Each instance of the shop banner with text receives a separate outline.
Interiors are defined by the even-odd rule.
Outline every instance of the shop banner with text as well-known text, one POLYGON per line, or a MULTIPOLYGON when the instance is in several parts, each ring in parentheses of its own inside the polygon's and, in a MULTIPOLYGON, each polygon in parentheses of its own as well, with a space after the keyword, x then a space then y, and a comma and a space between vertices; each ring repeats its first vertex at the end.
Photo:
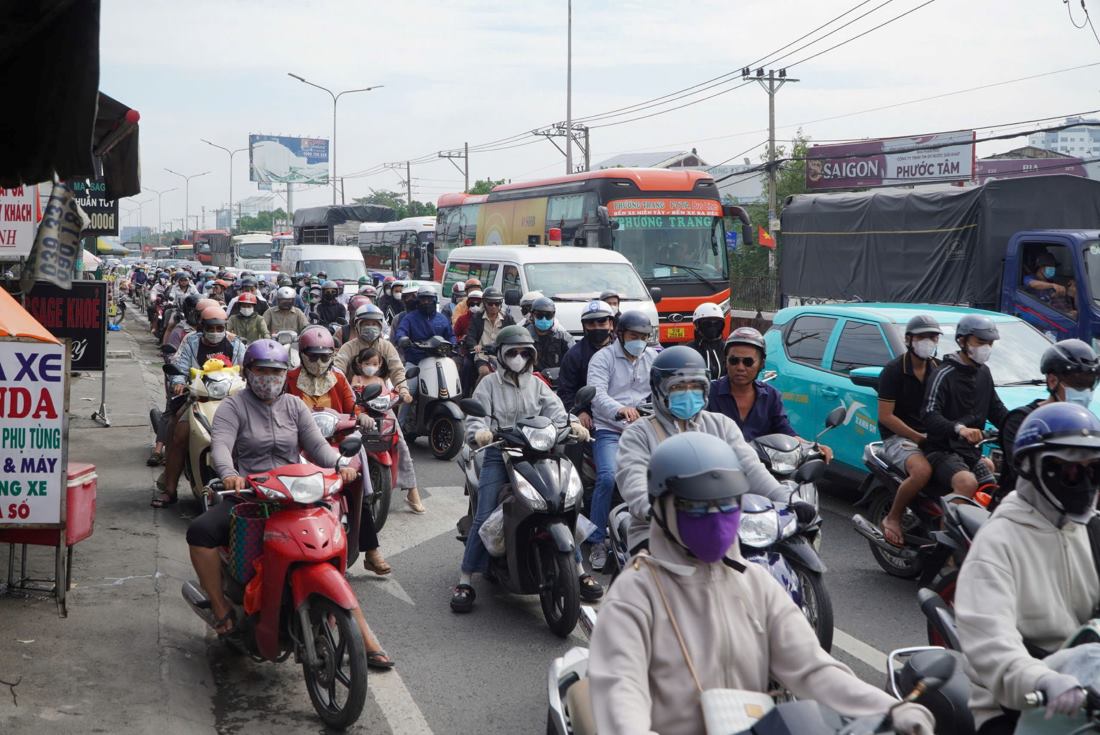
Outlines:
POLYGON ((70 183, 75 193, 77 203, 88 217, 88 223, 82 233, 83 237, 108 235, 116 237, 119 233, 119 205, 118 200, 107 199, 106 181, 102 179, 97 179, 89 182, 75 181, 70 183))
POLYGON ((36 224, 37 186, 21 186, 9 189, 0 188, 0 260, 16 260, 29 254, 34 241, 36 224))
POLYGON ((75 199, 73 188, 63 183, 54 183, 45 206, 33 248, 21 278, 21 286, 24 291, 29 291, 36 281, 48 281, 66 290, 70 288, 78 259, 82 257, 80 245, 80 235, 87 221, 75 199))
POLYGON ((72 289, 64 290, 52 284, 39 282, 24 298, 24 308, 53 335, 59 339, 71 339, 71 352, 72 370, 94 372, 105 371, 107 328, 106 310, 107 298, 107 285, 106 281, 81 280, 72 282, 72 289))
POLYGON ((814 191, 959 181, 973 179, 975 152, 975 136, 973 131, 957 131, 922 136, 873 140, 842 144, 813 146, 808 149, 806 164, 806 183, 809 190, 814 191))

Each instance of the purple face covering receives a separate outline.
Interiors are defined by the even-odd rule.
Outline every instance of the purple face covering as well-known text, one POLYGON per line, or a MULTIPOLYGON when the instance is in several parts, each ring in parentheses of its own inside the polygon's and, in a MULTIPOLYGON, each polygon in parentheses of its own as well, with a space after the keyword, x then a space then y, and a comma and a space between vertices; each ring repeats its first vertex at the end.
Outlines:
POLYGON ((736 540, 740 523, 740 509, 727 513, 709 513, 701 517, 677 511, 677 527, 681 541, 697 558, 706 563, 714 563, 721 559, 736 540))

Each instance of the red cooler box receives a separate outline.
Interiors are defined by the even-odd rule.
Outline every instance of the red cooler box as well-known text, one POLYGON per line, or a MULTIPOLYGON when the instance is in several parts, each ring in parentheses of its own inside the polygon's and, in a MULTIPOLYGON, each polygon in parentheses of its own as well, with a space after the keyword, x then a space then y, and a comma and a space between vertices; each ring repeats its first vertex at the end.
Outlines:
MULTIPOLYGON (((70 462, 67 469, 67 526, 63 546, 71 546, 91 536, 93 532, 96 506, 97 484, 96 468, 94 464, 79 462, 70 462)), ((58 531, 48 529, 12 529, 0 530, 0 543, 58 546, 58 531)))

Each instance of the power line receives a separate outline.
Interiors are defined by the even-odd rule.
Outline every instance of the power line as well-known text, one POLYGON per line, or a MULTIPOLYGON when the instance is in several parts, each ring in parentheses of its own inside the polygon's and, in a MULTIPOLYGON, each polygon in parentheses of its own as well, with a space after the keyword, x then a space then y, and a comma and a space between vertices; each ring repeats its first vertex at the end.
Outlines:
POLYGON ((733 160, 741 157, 767 144, 769 139, 766 139, 718 163, 707 167, 706 171, 708 172, 733 160))
POLYGON ((905 12, 841 42, 825 49, 814 53, 809 56, 786 66, 787 70, 800 65, 847 44, 913 13, 937 1, 935 0, 927 0, 905 12))

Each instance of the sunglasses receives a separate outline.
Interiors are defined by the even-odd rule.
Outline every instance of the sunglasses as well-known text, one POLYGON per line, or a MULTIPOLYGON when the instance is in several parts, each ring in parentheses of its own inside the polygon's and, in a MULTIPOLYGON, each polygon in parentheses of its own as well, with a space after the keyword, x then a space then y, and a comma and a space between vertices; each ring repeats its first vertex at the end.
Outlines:
POLYGON ((697 501, 675 498, 674 503, 675 509, 692 517, 701 518, 713 512, 726 514, 738 511, 740 507, 739 502, 734 498, 715 500, 697 501))
POLYGON ((1094 486, 1100 483, 1100 461, 1085 463, 1068 461, 1055 457, 1047 457, 1043 459, 1042 468, 1044 476, 1051 479, 1057 478, 1062 485, 1069 486, 1076 486, 1086 481, 1089 485, 1094 486))
POLYGON ((304 358, 312 362, 321 361, 319 360, 327 359, 332 357, 332 353, 314 353, 306 352, 301 354, 304 358))
POLYGON ((516 356, 522 356, 525 360, 530 360, 534 359, 534 352, 529 350, 515 350, 507 353, 505 355, 506 358, 510 358, 516 356))
POLYGON ((756 364, 757 360, 755 357, 743 357, 731 356, 727 358, 728 365, 735 366, 739 364, 747 368, 751 368, 756 364))
POLYGON ((550 319, 554 318, 555 314, 546 312, 534 312, 534 317, 537 318, 550 319))

